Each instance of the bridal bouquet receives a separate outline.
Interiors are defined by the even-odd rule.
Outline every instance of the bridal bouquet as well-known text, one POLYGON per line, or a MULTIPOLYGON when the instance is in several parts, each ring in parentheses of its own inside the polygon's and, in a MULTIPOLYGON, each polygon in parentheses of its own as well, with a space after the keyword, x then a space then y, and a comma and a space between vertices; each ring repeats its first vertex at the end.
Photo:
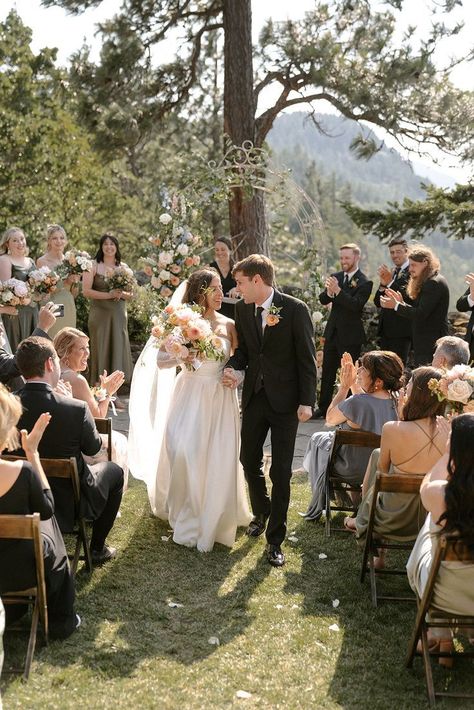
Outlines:
POLYGON ((432 379, 428 382, 428 386, 431 392, 438 397, 439 401, 446 401, 454 412, 461 413, 474 412, 474 368, 467 365, 456 365, 442 376, 440 380, 432 379))
POLYGON ((40 301, 46 296, 53 293, 57 290, 57 285, 60 280, 59 275, 46 266, 44 266, 37 269, 30 271, 28 275, 28 282, 32 291, 32 299, 36 301, 40 301))
POLYGON ((169 304, 158 317, 154 318, 151 334, 156 340, 157 346, 166 351, 169 355, 185 365, 189 369, 198 369, 204 359, 219 361, 225 357, 224 344, 221 338, 213 333, 209 321, 202 317, 202 309, 196 305, 180 304, 176 306, 169 304), (190 354, 196 354, 192 363, 187 361, 190 354))
POLYGON ((107 269, 105 273, 105 282, 109 291, 115 290, 116 289, 127 292, 132 292, 137 284, 132 270, 128 267, 124 265, 120 265, 114 269, 107 269))
POLYGON ((82 275, 84 272, 92 270, 92 260, 90 256, 87 252, 74 249, 71 249, 65 253, 63 262, 57 267, 57 271, 61 278, 66 278, 71 275, 82 275))
POLYGON ((29 284, 15 278, 11 278, 4 282, 0 282, 0 300, 1 304, 16 307, 29 305, 31 301, 31 291, 29 284))

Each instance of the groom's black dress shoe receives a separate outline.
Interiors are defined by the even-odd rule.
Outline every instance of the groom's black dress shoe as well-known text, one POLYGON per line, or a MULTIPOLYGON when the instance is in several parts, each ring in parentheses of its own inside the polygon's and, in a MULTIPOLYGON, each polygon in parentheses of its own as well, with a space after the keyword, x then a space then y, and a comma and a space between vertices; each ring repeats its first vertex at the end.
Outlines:
POLYGON ((285 557, 279 545, 268 544, 266 550, 267 559, 270 564, 275 567, 282 567, 285 563, 285 557))
POLYGON ((256 515, 249 524, 249 525, 246 531, 246 534, 251 537, 257 537, 261 535, 265 531, 267 518, 265 515, 256 515))

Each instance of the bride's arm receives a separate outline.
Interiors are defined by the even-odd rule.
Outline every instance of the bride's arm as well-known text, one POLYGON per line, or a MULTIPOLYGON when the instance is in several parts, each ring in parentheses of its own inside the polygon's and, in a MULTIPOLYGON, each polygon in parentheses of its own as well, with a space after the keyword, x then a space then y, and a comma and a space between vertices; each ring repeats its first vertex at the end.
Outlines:
POLYGON ((168 369, 173 367, 176 368, 179 364, 177 359, 168 354, 165 350, 159 350, 157 354, 157 360, 156 358, 157 365, 159 369, 168 369))

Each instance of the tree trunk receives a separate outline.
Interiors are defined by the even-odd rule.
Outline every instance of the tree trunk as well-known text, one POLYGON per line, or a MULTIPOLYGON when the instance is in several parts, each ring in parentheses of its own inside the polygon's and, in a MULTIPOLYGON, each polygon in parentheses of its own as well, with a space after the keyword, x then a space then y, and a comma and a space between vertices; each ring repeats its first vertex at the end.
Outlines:
MULTIPOLYGON (((224 44, 224 132, 233 144, 239 146, 246 141, 255 142, 255 110, 251 26, 251 0, 223 0, 224 44)), ((255 190, 250 200, 241 188, 233 188, 233 198, 229 202, 229 219, 231 236, 240 258, 252 253, 268 253, 267 230, 266 226, 264 196, 262 192, 255 190)))

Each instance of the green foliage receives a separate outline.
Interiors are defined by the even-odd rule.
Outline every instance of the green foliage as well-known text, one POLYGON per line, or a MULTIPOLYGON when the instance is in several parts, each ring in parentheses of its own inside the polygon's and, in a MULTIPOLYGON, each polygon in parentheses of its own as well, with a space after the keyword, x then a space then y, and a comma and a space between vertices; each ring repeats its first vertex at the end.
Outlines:
POLYGON ((151 320, 153 316, 158 314, 164 306, 164 302, 155 289, 150 288, 147 286, 140 286, 134 290, 134 297, 127 303, 128 325, 128 331, 131 342, 136 344, 143 345, 146 343, 151 333, 151 320))

